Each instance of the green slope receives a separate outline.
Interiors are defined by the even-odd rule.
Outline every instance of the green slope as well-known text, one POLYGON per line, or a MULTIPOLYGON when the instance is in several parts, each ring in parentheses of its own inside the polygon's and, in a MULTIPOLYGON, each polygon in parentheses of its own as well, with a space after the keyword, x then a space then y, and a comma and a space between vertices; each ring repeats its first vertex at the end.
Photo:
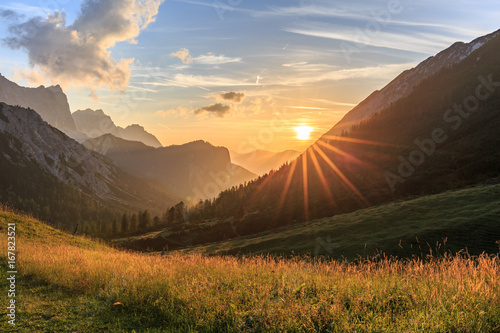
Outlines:
POLYGON ((471 254, 478 254, 484 251, 495 253, 498 249, 496 241, 500 239, 500 184, 480 186, 417 198, 412 200, 395 202, 371 208, 362 209, 355 212, 293 225, 287 228, 282 228, 252 236, 241 237, 227 241, 189 248, 181 251, 188 252, 198 252, 210 254, 264 253, 287 254, 309 254, 329 256, 336 258, 345 257, 352 260, 359 255, 372 255, 378 250, 388 254, 403 256, 429 254, 431 248, 435 253, 437 245, 441 253, 445 250, 455 252, 466 248, 471 254))
MULTIPOLYGON (((7 223, 15 223, 17 234, 16 327, 7 323, 6 308, 7 297, 0 298, 2 304, 0 332, 284 332, 495 332, 500 328, 500 280, 498 274, 500 265, 499 256, 482 256, 478 258, 448 257, 424 262, 420 260, 376 260, 356 264, 345 262, 319 262, 314 264, 300 258, 284 259, 265 257, 246 258, 171 254, 165 256, 149 255, 120 251, 84 238, 72 237, 51 228, 33 219, 0 210, 0 247, 7 248, 7 223)), ((442 200, 443 207, 451 208, 453 199, 459 205, 473 201, 469 208, 478 207, 477 216, 485 215, 494 219, 498 212, 492 201, 484 202, 488 194, 498 194, 499 186, 483 186, 468 193, 462 191, 435 198, 428 197, 409 202, 390 205, 371 211, 375 214, 393 210, 404 216, 405 209, 415 209, 420 204, 442 200)), ((8 288, 6 269, 6 251, 0 251, 0 291, 6 295, 8 288)), ((366 219, 366 211, 361 211, 350 218, 366 219)), ((450 211, 443 209, 442 216, 450 211)), ((457 208, 456 213, 465 211, 457 208)))

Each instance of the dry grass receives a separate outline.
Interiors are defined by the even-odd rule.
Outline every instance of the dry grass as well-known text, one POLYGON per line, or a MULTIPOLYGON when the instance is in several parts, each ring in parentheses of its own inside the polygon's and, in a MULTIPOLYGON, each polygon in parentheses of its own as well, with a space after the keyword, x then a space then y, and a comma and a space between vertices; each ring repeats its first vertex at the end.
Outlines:
MULTIPOLYGON (((418 260, 398 260, 380 257, 358 263, 340 262, 312 262, 306 258, 285 259, 262 256, 245 258, 174 254, 162 257, 120 251, 57 232, 31 219, 4 212, 0 214, 1 228, 5 230, 7 221, 15 220, 18 227, 18 255, 19 271, 27 285, 47 285, 73 295, 68 301, 75 309, 69 321, 54 315, 51 320, 62 320, 61 328, 80 332, 150 330, 148 331, 247 332, 346 332, 473 332, 498 330, 500 325, 500 260, 498 256, 445 256, 439 259, 418 260), (46 236, 52 234, 58 237, 54 243, 46 236), (118 301, 124 305, 112 305, 118 301)), ((56 292, 51 300, 55 304, 66 303, 56 292)), ((24 309, 31 311, 30 299, 24 295, 24 309)), ((5 248, 7 240, 3 236, 0 247, 5 248)), ((51 307, 51 312, 64 311, 59 307, 51 307)), ((1 262, 6 262, 3 250, 1 262)))

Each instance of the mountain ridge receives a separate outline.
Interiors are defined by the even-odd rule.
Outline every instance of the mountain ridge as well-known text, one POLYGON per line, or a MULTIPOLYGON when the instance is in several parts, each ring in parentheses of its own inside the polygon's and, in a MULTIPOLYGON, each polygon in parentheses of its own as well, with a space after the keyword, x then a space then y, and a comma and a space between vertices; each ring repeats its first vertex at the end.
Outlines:
POLYGON ((72 117, 78 130, 84 134, 89 138, 96 138, 108 133, 120 138, 131 141, 140 141, 151 147, 162 147, 161 142, 152 134, 146 131, 143 126, 135 123, 124 128, 116 126, 111 117, 108 115, 101 109, 93 110, 89 108, 84 110, 78 110, 72 113, 72 117))
POLYGON ((0 138, 2 149, 0 160, 2 167, 2 190, 0 196, 17 207, 29 204, 39 215, 43 207, 39 207, 40 203, 34 202, 28 203, 31 197, 42 195, 47 203, 45 211, 46 217, 50 217, 50 211, 63 209, 58 202, 53 201, 67 191, 71 205, 77 204, 73 200, 78 197, 92 198, 95 205, 112 209, 115 213, 145 208, 159 213, 171 204, 177 202, 179 198, 160 190, 148 182, 131 175, 118 168, 111 160, 95 152, 89 150, 79 143, 48 123, 34 110, 0 103, 0 138), (37 188, 40 181, 46 188, 30 191, 29 188, 37 188), (24 183, 33 177, 39 180, 30 185, 24 183))
POLYGON ((416 86, 425 79, 433 75, 444 68, 448 68, 461 62, 476 50, 495 37, 500 33, 500 29, 487 35, 476 38, 468 43, 460 42, 456 42, 449 47, 430 57, 420 63, 414 68, 406 70, 400 74, 388 84, 380 90, 375 91, 351 110, 336 124, 319 139, 324 138, 325 135, 333 136, 340 135, 345 131, 349 131, 352 125, 358 124, 363 120, 369 118, 370 116, 411 93, 416 86))
POLYGON ((18 105, 25 108, 30 108, 36 111, 48 123, 53 126, 58 128, 69 136, 77 139, 80 137, 77 132, 76 126, 71 115, 69 104, 67 98, 62 89, 59 85, 47 87, 41 86, 35 88, 23 87, 15 83, 0 75, 0 101, 10 105, 18 105))
POLYGON ((148 146, 140 142, 122 139, 108 133, 99 137, 85 141, 83 146, 109 157, 119 167, 137 176, 156 182, 182 198, 188 202, 194 203, 198 200, 203 200, 213 198, 221 191, 233 186, 237 186, 258 176, 239 166, 232 164, 228 148, 222 147, 216 147, 202 140, 195 141, 181 145, 174 145, 156 148, 148 146))

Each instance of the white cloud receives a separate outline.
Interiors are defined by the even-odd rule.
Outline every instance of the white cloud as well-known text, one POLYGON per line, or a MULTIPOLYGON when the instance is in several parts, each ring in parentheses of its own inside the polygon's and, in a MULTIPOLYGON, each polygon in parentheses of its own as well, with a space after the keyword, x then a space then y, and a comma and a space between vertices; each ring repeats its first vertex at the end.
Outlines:
POLYGON ((67 86, 75 85, 89 87, 92 95, 96 88, 104 85, 113 90, 119 89, 123 90, 127 87, 130 76, 130 68, 134 59, 122 59, 116 60, 112 58, 109 50, 118 42, 136 43, 135 39, 141 31, 154 21, 159 7, 163 0, 84 0, 81 5, 80 13, 72 25, 66 25, 66 17, 64 12, 55 11, 44 18, 40 16, 32 18, 25 22, 12 24, 9 28, 10 37, 4 39, 5 44, 13 49, 22 49, 27 51, 30 63, 33 67, 33 74, 37 70, 48 80, 67 86))
POLYGON ((242 62, 242 59, 238 57, 227 57, 224 55, 215 55, 211 53, 209 53, 205 55, 201 55, 193 59, 193 63, 194 62, 198 64, 211 65, 215 65, 231 63, 238 63, 242 62))
MULTIPOLYGON (((227 57, 224 55, 216 55, 210 52, 204 55, 201 55, 196 57, 192 57, 189 50, 185 48, 183 48, 178 51, 170 55, 177 58, 179 58, 183 64, 192 64, 192 63, 204 65, 217 65, 231 63, 238 63, 242 62, 242 59, 238 57, 227 57)), ((178 69, 183 69, 186 67, 182 67, 178 69)))
POLYGON ((148 85, 157 86, 161 86, 196 87, 224 87, 247 86, 253 86, 254 84, 247 81, 240 80, 219 76, 203 75, 177 74, 171 79, 167 79, 161 82, 140 82, 141 84, 148 85))
POLYGON ((192 58, 190 54, 188 49, 184 48, 183 48, 178 51, 174 53, 171 54, 171 56, 179 58, 184 64, 188 64, 192 63, 192 58))

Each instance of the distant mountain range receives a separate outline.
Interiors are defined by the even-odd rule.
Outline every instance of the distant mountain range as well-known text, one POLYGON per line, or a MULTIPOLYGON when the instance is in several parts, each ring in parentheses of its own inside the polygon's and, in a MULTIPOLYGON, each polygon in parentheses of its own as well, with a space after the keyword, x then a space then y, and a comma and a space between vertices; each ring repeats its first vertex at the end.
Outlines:
POLYGON ((128 126, 124 128, 115 125, 111 117, 107 115, 101 109, 97 110, 87 109, 85 110, 79 110, 73 113, 72 116, 78 131, 84 134, 89 138, 96 138, 105 134, 111 134, 119 138, 131 141, 138 141, 143 143, 146 145, 157 148, 163 146, 160 142, 153 134, 149 133, 141 126, 136 124, 128 126))
POLYGON ((79 110, 72 114, 65 94, 59 86, 31 88, 22 87, 0 76, 0 99, 2 110, 0 117, 0 140, 2 144, 0 188, 0 202, 11 204, 16 208, 30 211, 40 218, 52 218, 63 224, 76 214, 76 220, 104 220, 109 221, 125 211, 147 209, 155 213, 160 213, 181 200, 188 203, 215 197, 221 191, 253 179, 256 175, 239 166, 232 164, 227 148, 213 146, 203 141, 194 142, 179 146, 163 147, 156 137, 139 125, 133 125, 123 128, 116 126, 110 117, 101 110, 79 110), (78 142, 86 142, 84 146, 78 142))
POLYGON ((147 146, 140 142, 129 141, 118 138, 110 134, 106 134, 97 138, 88 140, 83 143, 86 147, 110 158, 119 167, 135 175, 155 182, 190 203, 196 203, 197 200, 213 198, 221 191, 256 178, 256 175, 243 168, 232 163, 227 149, 223 147, 215 147, 208 143, 200 140, 182 145, 154 148, 147 146))
POLYGON ((257 150, 247 153, 237 153, 230 150, 231 159, 235 164, 239 165, 252 172, 260 176, 270 172, 272 170, 276 170, 284 164, 293 160, 299 156, 300 152, 292 150, 288 150, 276 153, 274 152, 262 150, 257 150))
POLYGON ((122 171, 107 158, 86 148, 46 122, 34 110, 0 103, 0 144, 1 148, 0 161, 1 170, 0 177, 0 201, 31 212, 40 217, 58 219, 60 223, 76 223, 80 220, 99 219, 99 216, 122 213, 126 211, 146 209, 156 212, 160 212, 178 201, 178 197, 171 195, 148 182, 122 171))
POLYGON ((34 109, 47 122, 54 127, 59 129, 70 137, 80 142, 109 133, 127 140, 140 141, 152 147, 160 147, 162 146, 158 139, 152 134, 147 132, 142 126, 136 124, 128 126, 124 128, 116 126, 109 116, 108 116, 101 110, 93 110, 89 109, 76 111, 72 114, 65 94, 59 85, 47 87, 41 86, 34 88, 22 87, 0 75, 0 101, 10 105, 17 105, 22 107, 34 109))

